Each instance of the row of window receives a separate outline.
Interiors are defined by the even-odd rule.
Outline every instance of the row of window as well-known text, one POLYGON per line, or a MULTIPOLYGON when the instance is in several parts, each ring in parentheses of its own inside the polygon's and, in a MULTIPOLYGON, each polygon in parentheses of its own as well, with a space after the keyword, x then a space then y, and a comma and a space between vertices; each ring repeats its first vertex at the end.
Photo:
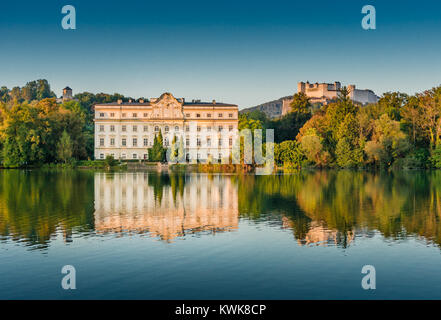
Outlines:
MULTIPOLYGON (((136 152, 132 154, 132 159, 141 159, 136 152)), ((124 153, 121 154, 121 159, 127 159, 127 155, 124 153)), ((103 153, 102 152, 99 156, 100 159, 105 159, 105 154, 103 153)), ((148 159, 148 154, 143 154, 143 159, 146 160, 148 159)), ((112 153, 107 155, 111 155, 114 158, 116 158, 114 153, 112 153)))
MULTIPOLYGON (((105 125, 99 125, 99 132, 105 132, 105 125)), ((111 125, 109 126, 110 132, 115 132, 116 127, 115 125, 111 125)), ((137 125, 133 125, 132 127, 131 125, 132 131, 133 132, 138 132, 138 127, 137 125)), ((122 125, 121 127, 121 131, 123 132, 127 132, 127 125, 122 125)), ((223 131, 224 126, 220 125, 216 127, 219 132, 223 131)), ((143 132, 148 132, 148 126, 144 124, 143 128, 143 132)), ((160 131, 160 127, 155 125, 154 129, 155 133, 160 131)), ((164 128, 164 132, 168 132, 170 131, 170 127, 169 126, 165 126, 164 128)), ((234 127, 233 125, 229 125, 228 128, 229 131, 233 131, 234 127)), ((174 129, 175 132, 179 132, 180 129, 179 126, 175 126, 174 129)), ((205 127, 208 132, 211 132, 212 128, 211 126, 206 126, 208 127, 205 127)), ((190 130, 190 126, 186 126, 184 131, 189 132, 190 130)), ((197 126, 197 131, 200 132, 202 128, 200 127, 202 126, 197 126)))
MULTIPOLYGON (((136 152, 132 154, 132 159, 141 159, 147 160, 148 158, 148 154, 146 153, 142 155, 142 159, 136 152)), ((114 158, 116 158, 114 153, 108 154, 100 153, 99 158, 104 160, 106 155, 110 155, 114 158)), ((124 153, 121 154, 121 159, 125 160, 126 158, 127 160, 127 155, 124 153)), ((219 152, 217 160, 218 158, 220 161, 223 157, 223 154, 219 152)), ((198 153, 197 156, 197 160, 202 160, 202 158, 201 154, 198 153)), ((188 152, 186 155, 186 160, 189 161, 190 159, 190 155, 188 152)), ((207 159, 208 159, 215 157, 209 153, 207 155, 207 159)))
MULTIPOLYGON (((136 138, 132 138, 132 147, 138 147, 138 139, 136 138)), ((99 146, 104 148, 105 144, 105 139, 100 137, 99 142, 99 146)), ((127 138, 122 138, 121 141, 121 146, 123 147, 127 147, 127 138)), ((211 148, 212 144, 212 139, 207 137, 206 142, 206 146, 211 148)), ((201 137, 196 139, 196 144, 198 147, 202 146, 202 141, 201 137)), ((147 138, 143 138, 143 146, 145 147, 149 146, 149 142, 147 138)), ((169 146, 170 144, 169 140, 168 138, 164 138, 164 146, 169 146)), ((110 138, 110 146, 115 146, 115 138, 110 138)), ((222 146, 222 143, 223 139, 219 137, 218 142, 218 147, 222 146)), ((186 137, 186 141, 185 145, 190 147, 190 139, 186 137)), ((233 146, 233 139, 229 137, 229 146, 233 146)), ((150 141, 150 146, 152 145, 150 141)))
MULTIPOLYGON (((138 118, 138 113, 132 113, 130 118, 138 118)), ((197 113, 195 115, 196 118, 201 118, 205 114, 197 113)), ((212 118, 213 113, 206 113, 205 116, 207 118, 212 118)), ((107 115, 106 114, 102 112, 99 112, 99 117, 103 118, 107 115)), ((224 113, 217 113, 217 117, 219 118, 223 118, 224 117, 224 113)), ((186 113, 185 116, 187 118, 191 118, 193 114, 189 113, 186 113)), ((146 113, 143 113, 143 118, 148 118, 150 114, 146 113)), ((235 114, 231 113, 228 113, 228 118, 233 118, 235 114)), ((122 118, 128 118, 127 113, 122 113, 122 118)), ((115 113, 109 113, 110 117, 113 118, 115 117, 115 113)), ((159 117, 159 114, 156 114, 156 117, 159 117)))

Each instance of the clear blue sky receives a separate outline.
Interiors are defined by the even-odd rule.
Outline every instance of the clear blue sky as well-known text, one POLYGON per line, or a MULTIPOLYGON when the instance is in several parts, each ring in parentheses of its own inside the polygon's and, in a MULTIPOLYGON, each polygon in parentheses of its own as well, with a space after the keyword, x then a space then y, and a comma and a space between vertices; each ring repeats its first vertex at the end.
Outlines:
POLYGON ((413 93, 441 84, 441 1, 420 0, 344 1, 251 1, 247 0, 197 1, 132 1, 63 0, 59 1, 7 1, 0 5, 0 85, 12 87, 40 78, 47 78, 58 96, 64 86, 69 85, 77 93, 83 91, 117 93, 135 97, 155 97, 166 91, 172 92, 175 96, 208 100, 214 99, 239 104, 240 108, 251 106, 294 93, 298 81, 355 83, 358 88, 371 88, 378 94, 394 90, 413 93), (366 31, 361 28, 361 7, 367 4, 375 5, 377 12, 377 31, 366 31), (61 25, 61 7, 68 4, 75 5, 77 13, 77 30, 62 30, 61 25))

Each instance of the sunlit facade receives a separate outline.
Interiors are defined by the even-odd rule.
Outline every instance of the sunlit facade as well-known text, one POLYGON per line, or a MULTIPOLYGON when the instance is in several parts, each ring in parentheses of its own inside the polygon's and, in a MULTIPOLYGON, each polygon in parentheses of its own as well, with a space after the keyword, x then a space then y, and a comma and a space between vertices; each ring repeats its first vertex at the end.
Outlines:
POLYGON ((148 149, 153 146, 155 136, 160 132, 163 136, 163 143, 165 147, 171 146, 175 135, 182 144, 185 154, 186 160, 205 160, 209 159, 220 160, 228 158, 236 140, 238 125, 238 105, 215 102, 202 102, 198 100, 187 102, 182 98, 176 99, 171 93, 164 93, 158 98, 152 98, 148 101, 126 102, 118 101, 114 103, 100 104, 95 105, 95 159, 104 159, 107 155, 111 155, 116 159, 148 159, 148 149))

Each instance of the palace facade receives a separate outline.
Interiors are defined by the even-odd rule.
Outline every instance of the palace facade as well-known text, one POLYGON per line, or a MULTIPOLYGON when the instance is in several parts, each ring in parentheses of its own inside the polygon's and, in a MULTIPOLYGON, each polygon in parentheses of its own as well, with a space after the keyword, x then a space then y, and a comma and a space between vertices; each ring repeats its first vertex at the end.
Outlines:
POLYGON ((208 159, 219 160, 228 159, 237 136, 238 122, 238 105, 215 102, 202 102, 198 99, 187 103, 184 98, 176 98, 170 93, 164 93, 158 98, 152 98, 148 101, 139 100, 135 103, 131 100, 124 102, 120 100, 114 103, 99 104, 95 105, 95 159, 104 159, 107 155, 111 155, 116 159, 148 159, 148 149, 153 146, 155 136, 161 131, 163 138, 164 147, 169 147, 175 136, 182 143, 187 160, 198 160, 203 161, 208 159))

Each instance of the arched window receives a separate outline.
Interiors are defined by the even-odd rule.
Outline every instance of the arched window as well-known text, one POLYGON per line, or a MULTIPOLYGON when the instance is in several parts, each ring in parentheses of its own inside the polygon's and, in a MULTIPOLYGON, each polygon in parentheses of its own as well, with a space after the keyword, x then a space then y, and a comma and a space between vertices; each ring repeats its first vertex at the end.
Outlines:
POLYGON ((159 132, 159 126, 155 126, 155 130, 154 128, 155 132, 159 132))
POLYGON ((165 132, 169 132, 169 127, 167 126, 165 126, 164 130, 165 132))
POLYGON ((179 126, 175 126, 175 131, 179 131, 179 126))

